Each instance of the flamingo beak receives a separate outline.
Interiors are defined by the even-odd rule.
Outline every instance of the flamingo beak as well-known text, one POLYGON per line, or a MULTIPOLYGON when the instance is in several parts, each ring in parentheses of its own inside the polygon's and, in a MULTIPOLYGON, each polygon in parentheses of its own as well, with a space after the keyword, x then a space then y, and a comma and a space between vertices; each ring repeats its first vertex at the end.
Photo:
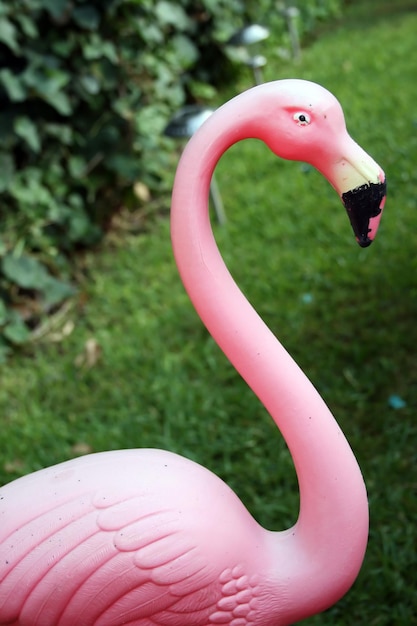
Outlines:
POLYGON ((328 178, 336 189, 345 207, 358 244, 362 247, 368 247, 375 238, 381 218, 386 196, 386 183, 385 174, 377 163, 346 133, 333 161, 328 178))
POLYGON ((375 237, 379 224, 381 218, 386 196, 386 183, 385 178, 382 174, 380 182, 375 183, 371 182, 359 186, 349 191, 342 193, 341 198, 346 210, 358 244, 362 247, 368 247, 372 242, 375 237))

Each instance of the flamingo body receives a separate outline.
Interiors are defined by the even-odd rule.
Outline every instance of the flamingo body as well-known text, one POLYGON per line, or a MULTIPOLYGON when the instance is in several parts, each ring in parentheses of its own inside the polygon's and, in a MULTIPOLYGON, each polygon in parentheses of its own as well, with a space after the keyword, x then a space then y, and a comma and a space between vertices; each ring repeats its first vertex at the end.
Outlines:
POLYGON ((261 565, 256 549, 250 562, 242 556, 242 545, 255 545, 263 551, 270 535, 248 513, 232 490, 216 476, 205 468, 182 457, 166 451, 141 449, 99 453, 57 465, 26 476, 1 489, 0 511, 2 542, 0 549, 0 613, 3 625, 19 618, 19 624, 69 626, 123 624, 180 624, 193 626, 222 623, 255 624, 261 565))
POLYGON ((179 273, 197 311, 213 337, 268 410, 287 443, 293 458, 300 487, 300 515, 292 528, 279 532, 266 531, 254 520, 230 488, 206 468, 170 452, 148 449, 105 452, 74 459, 21 478, 0 489, 0 626, 210 626, 286 626, 331 606, 350 588, 360 570, 367 543, 368 513, 366 490, 356 459, 334 418, 316 390, 241 293, 226 268, 215 243, 208 216, 208 196, 211 177, 219 157, 233 143, 248 136, 263 139, 279 157, 309 161, 327 177, 346 204, 358 242, 366 247, 376 234, 385 198, 385 177, 379 166, 348 136, 339 102, 326 90, 310 82, 291 80, 262 85, 244 93, 214 112, 189 141, 178 167, 172 201, 172 240, 179 273))

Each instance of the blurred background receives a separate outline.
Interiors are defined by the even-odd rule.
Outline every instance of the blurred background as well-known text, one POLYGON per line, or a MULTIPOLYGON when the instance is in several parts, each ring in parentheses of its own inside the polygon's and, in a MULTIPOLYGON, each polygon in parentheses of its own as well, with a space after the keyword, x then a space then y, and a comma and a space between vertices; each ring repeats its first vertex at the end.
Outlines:
POLYGON ((388 199, 378 238, 369 249, 358 249, 339 198, 316 171, 304 164, 279 161, 262 143, 249 139, 232 147, 219 161, 210 199, 216 240, 233 275, 263 318, 308 375, 330 407, 358 458, 368 489, 371 514, 370 540, 364 566, 351 592, 336 606, 305 624, 417 625, 417 497, 417 328, 417 227, 416 0, 306 0, 302 1, 184 0, 0 0, 0 483, 80 454, 125 447, 160 447, 179 452, 207 466, 227 481, 262 525, 279 530, 295 522, 298 510, 298 492, 292 461, 278 430, 203 328, 183 290, 172 258, 169 231, 170 195, 178 159, 188 137, 216 107, 257 83, 294 76, 322 83, 341 101, 350 133, 385 169, 388 183, 388 199))

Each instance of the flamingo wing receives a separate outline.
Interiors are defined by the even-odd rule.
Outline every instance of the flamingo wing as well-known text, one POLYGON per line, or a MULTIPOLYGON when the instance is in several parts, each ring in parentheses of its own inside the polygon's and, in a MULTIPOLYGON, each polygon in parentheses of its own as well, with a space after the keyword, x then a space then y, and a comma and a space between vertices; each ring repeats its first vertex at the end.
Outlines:
POLYGON ((137 485, 128 484, 94 489, 88 488, 68 496, 66 489, 54 501, 55 491, 46 489, 44 495, 39 487, 44 481, 30 483, 24 478, 15 483, 16 489, 0 488, 0 517, 9 523, 0 528, 0 625, 13 622, 30 626, 104 626, 126 624, 155 625, 177 623, 197 625, 207 623, 207 616, 215 606, 221 586, 217 574, 208 564, 207 552, 199 550, 199 539, 193 530, 194 521, 185 507, 177 507, 175 494, 170 498, 147 488, 137 489, 137 485), (23 500, 18 496, 20 481, 23 489, 33 492, 28 510, 16 513, 16 509, 23 500), (10 522, 15 517, 15 526, 10 522))
POLYGON ((172 508, 162 508, 150 492, 132 496, 109 492, 104 489, 91 496, 86 494, 59 504, 21 525, 0 546, 0 625, 17 619, 19 624, 34 626, 76 625, 115 626, 126 624, 157 625, 170 623, 175 615, 184 624, 204 624, 208 614, 216 603, 216 591, 211 584, 215 578, 194 542, 192 532, 184 532, 183 513, 172 508))

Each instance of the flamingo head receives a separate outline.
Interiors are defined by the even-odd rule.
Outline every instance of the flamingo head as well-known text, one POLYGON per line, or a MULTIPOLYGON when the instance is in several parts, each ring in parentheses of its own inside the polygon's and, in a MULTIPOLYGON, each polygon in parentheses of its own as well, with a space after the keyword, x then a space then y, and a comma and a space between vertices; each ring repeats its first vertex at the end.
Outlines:
POLYGON ((282 158, 310 163, 325 176, 338 193, 347 211, 357 241, 361 247, 368 247, 376 235, 385 202, 386 192, 385 174, 380 167, 348 134, 342 109, 338 101, 329 91, 317 84, 308 81, 291 79, 268 83, 255 89, 266 90, 259 103, 260 116, 254 121, 253 134, 265 141, 272 151, 282 158))

